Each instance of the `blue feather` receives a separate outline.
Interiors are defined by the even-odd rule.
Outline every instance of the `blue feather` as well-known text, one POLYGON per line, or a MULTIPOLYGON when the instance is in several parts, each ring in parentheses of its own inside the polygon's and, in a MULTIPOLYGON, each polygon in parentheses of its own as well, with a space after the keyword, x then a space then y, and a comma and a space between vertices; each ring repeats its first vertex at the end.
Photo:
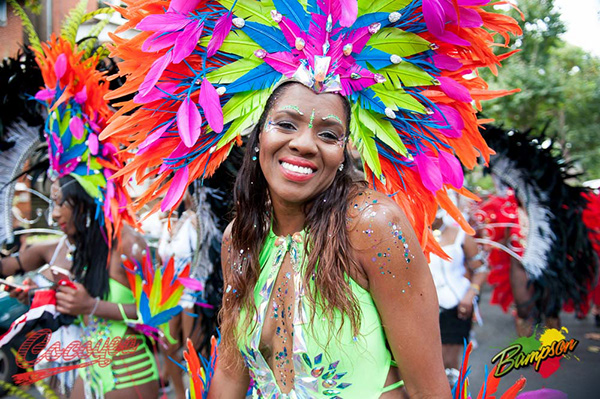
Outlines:
POLYGON ((385 114, 385 104, 379 99, 374 91, 370 87, 362 90, 355 92, 351 95, 352 102, 360 101, 361 107, 368 109, 381 114, 385 114))
POLYGON ((145 324, 152 325, 148 323, 152 319, 149 306, 149 301, 147 296, 145 292, 142 292, 141 294, 139 308, 140 313, 142 317, 142 320, 145 324))
POLYGON ((380 50, 374 48, 370 46, 366 46, 360 54, 353 54, 356 61, 359 65, 363 66, 367 63, 377 70, 388 66, 392 64, 390 58, 390 54, 380 50))
POLYGON ((282 74, 274 69, 266 63, 263 63, 245 74, 233 82, 226 86, 226 92, 232 94, 252 90, 259 90, 270 87, 282 77, 282 74))
POLYGON ((270 53, 284 51, 289 51, 290 47, 285 38, 281 30, 272 26, 268 26, 252 21, 246 21, 244 26, 242 29, 249 37, 266 51, 270 53))
POLYGON ((307 11, 310 13, 318 14, 320 15, 324 13, 322 11, 319 7, 317 3, 317 0, 307 0, 307 11))
POLYGON ((389 17, 389 13, 385 12, 377 12, 363 15, 357 18, 354 24, 346 30, 353 30, 371 25, 373 23, 380 23, 382 28, 390 25, 389 17))
POLYGON ((280 13, 288 18, 292 21, 305 32, 307 32, 309 28, 309 23, 310 17, 304 10, 301 4, 295 0, 272 0, 276 8, 280 13))
POLYGON ((182 307, 179 305, 168 309, 159 313, 155 316, 151 317, 149 321, 144 323, 151 326, 156 327, 166 323, 173 317, 182 311, 182 307))

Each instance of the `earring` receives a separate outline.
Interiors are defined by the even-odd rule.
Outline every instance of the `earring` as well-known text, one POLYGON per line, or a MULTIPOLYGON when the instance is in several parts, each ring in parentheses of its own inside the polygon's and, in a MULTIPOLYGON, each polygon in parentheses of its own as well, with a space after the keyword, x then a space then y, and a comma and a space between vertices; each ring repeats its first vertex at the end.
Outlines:
MULTIPOLYGON (((257 147, 254 147, 254 151, 257 155, 258 154, 260 150, 259 147, 255 146, 257 147)), ((255 154, 252 158, 253 161, 256 161, 257 160, 257 156, 255 154)))
POLYGON ((91 221, 89 213, 87 213, 86 218, 86 228, 89 228, 91 224, 91 221))
POLYGON ((344 163, 340 164, 340 165, 338 169, 340 172, 343 171, 344 167, 344 163))

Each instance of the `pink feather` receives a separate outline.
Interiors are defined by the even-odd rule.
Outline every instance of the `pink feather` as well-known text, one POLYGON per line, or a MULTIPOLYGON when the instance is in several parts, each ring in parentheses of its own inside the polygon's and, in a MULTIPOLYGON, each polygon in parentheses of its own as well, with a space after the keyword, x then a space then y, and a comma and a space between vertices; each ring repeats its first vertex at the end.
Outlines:
POLYGON ((292 77, 296 71, 300 64, 297 60, 291 53, 287 52, 276 52, 265 55, 264 61, 276 70, 281 73, 288 77, 292 77))
POLYGON ((47 101, 52 100, 55 96, 56 92, 52 89, 43 89, 39 91, 35 94, 35 99, 42 101, 47 101))
POLYGON ((84 129, 84 125, 82 120, 77 116, 76 116, 72 118, 71 119, 69 123, 69 127, 72 134, 76 139, 80 139, 83 137, 84 129))
POLYGON ((351 43, 353 47, 352 51, 356 53, 360 53, 363 49, 371 37, 371 35, 368 30, 368 27, 363 27, 352 31, 345 43, 351 43))
POLYGON ((76 93, 74 97, 75 101, 79 104, 83 104, 87 99, 88 98, 87 93, 87 89, 85 85, 84 85, 82 89, 78 92, 76 93))
POLYGON ((446 15, 444 9, 438 0, 422 0, 422 6, 423 16, 425 20, 427 28, 434 36, 442 35, 445 29, 446 15))
POLYGON ((440 89, 449 97, 455 100, 465 102, 471 102, 472 100, 471 96, 468 90, 462 85, 451 78, 441 76, 437 78, 440 82, 440 89))
POLYGON ((180 32, 172 32, 168 33, 160 32, 156 32, 147 38, 142 45, 142 51, 147 52, 155 52, 171 46, 173 45, 178 37, 180 32))
POLYGON ((170 4, 167 12, 177 12, 182 14, 186 14, 195 9, 200 0, 171 0, 170 4))
POLYGON ((421 179, 425 187, 429 190, 435 193, 437 191, 442 188, 443 181, 439 166, 428 156, 422 153, 417 153, 414 157, 415 162, 421 179))
POLYGON ((193 278, 179 277, 178 280, 184 287, 194 291, 202 291, 204 287, 203 288, 203 284, 200 281, 193 278))
POLYGON ((169 51, 164 55, 154 61, 139 89, 139 94, 143 96, 148 94, 152 90, 164 71, 170 63, 172 59, 172 52, 169 51))
POLYGON ((180 106, 177 112, 177 124, 179 131, 179 135, 186 146, 190 148, 196 143, 201 131, 202 118, 196 104, 187 96, 180 106))
POLYGON ((460 69, 463 65, 461 62, 454 58, 445 54, 434 54, 432 58, 434 63, 437 68, 446 70, 451 71, 455 71, 460 69))
POLYGON ((164 212, 173 208, 182 198, 188 183, 189 171, 187 166, 178 169, 175 173, 171 181, 170 186, 161 204, 161 211, 164 212))
POLYGON ((451 154, 444 151, 439 151, 439 163, 442 176, 444 183, 448 183, 458 189, 462 187, 464 180, 464 176, 462 168, 460 162, 456 157, 451 154))
POLYGON ((144 149, 153 143, 161 137, 168 129, 172 124, 173 120, 169 121, 161 127, 151 134, 140 144, 139 149, 142 150, 144 149))
POLYGON ((288 18, 283 15, 281 21, 279 22, 279 26, 286 40, 291 47, 295 47, 296 42, 296 38, 301 37, 306 43, 306 34, 292 21, 288 18))
POLYGON ((460 46, 470 46, 471 44, 470 42, 466 40, 461 38, 453 32, 446 30, 440 35, 435 35, 436 38, 443 42, 460 46))
POLYGON ((450 129, 440 129, 441 133, 448 137, 455 138, 460 138, 462 135, 462 131, 464 128, 464 122, 460 114, 457 110, 450 106, 442 104, 438 104, 439 111, 434 109, 434 113, 431 117, 436 120, 443 126, 449 125, 450 129), (444 121, 444 115, 447 118, 444 121))
POLYGON ((67 64, 67 60, 66 55, 63 53, 58 56, 54 66, 54 69, 57 80, 60 80, 64 75, 66 71, 67 64))
POLYGON ((173 63, 178 64, 184 59, 191 54, 196 46, 201 35, 203 30, 204 24, 190 23, 186 27, 179 35, 175 42, 173 50, 173 63))
POLYGON ((208 44, 207 49, 207 57, 212 57, 220 48, 231 29, 233 16, 232 12, 229 12, 222 15, 217 21, 213 30, 213 34, 208 44))
POLYGON ((357 18, 358 8, 358 4, 357 0, 339 0, 338 6, 340 10, 340 16, 339 20, 340 26, 345 27, 349 27, 353 25, 357 18))
POLYGON ((90 134, 88 137, 88 145, 90 152, 93 156, 98 154, 99 146, 98 136, 94 134, 90 134))
POLYGON ((168 13, 166 14, 151 14, 144 18, 136 27, 136 29, 144 31, 150 31, 163 32, 176 31, 185 27, 190 21, 186 16, 174 13, 168 13))
POLYGON ((476 10, 462 7, 460 9, 460 26, 467 28, 477 28, 483 26, 483 21, 480 15, 476 10))
POLYGON ((138 104, 144 104, 168 97, 164 92, 174 94, 177 87, 176 83, 169 82, 159 84, 151 89, 147 94, 143 95, 139 93, 134 97, 133 101, 138 104))
POLYGON ((206 120, 215 133, 220 133, 223 129, 223 114, 218 93, 212 84, 205 78, 204 79, 201 85, 199 99, 199 104, 203 109, 206 120))

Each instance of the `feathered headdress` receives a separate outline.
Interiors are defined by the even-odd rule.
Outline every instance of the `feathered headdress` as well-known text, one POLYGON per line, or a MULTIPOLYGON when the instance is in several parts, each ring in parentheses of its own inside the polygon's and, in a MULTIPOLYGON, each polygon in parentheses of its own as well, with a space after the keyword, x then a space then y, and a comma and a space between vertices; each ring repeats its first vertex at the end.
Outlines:
POLYGON ((598 259, 583 218, 584 212, 588 206, 588 198, 589 189, 568 184, 567 180, 577 177, 568 170, 572 166, 559 156, 552 154, 552 141, 543 135, 536 137, 523 133, 487 126, 483 135, 488 144, 498 153, 490 158, 490 172, 505 184, 512 188, 527 214, 528 220, 528 232, 521 262, 529 277, 536 287, 538 309, 548 315, 557 313, 563 304, 568 302, 585 312, 580 306, 586 307, 590 288, 593 285, 598 268, 598 259))
POLYGON ((124 103, 100 138, 114 137, 128 147, 132 161, 116 176, 136 176, 138 182, 152 176, 157 178, 139 200, 137 207, 164 195, 160 208, 169 210, 182 199, 186 186, 195 179, 209 177, 227 156, 233 145, 241 143, 240 135, 257 122, 272 89, 280 80, 293 79, 318 92, 336 92, 347 97, 352 103, 351 139, 361 154, 367 179, 375 188, 393 196, 409 217, 425 249, 442 252, 428 228, 439 205, 448 210, 466 230, 472 231, 445 193, 449 187, 464 194, 461 162, 471 169, 481 154, 487 160, 491 152, 479 134, 475 107, 480 108, 480 101, 512 93, 508 91, 491 92, 477 73, 478 67, 488 67, 495 71, 501 60, 509 55, 497 56, 491 50, 496 32, 508 42, 508 33, 521 34, 513 18, 485 11, 488 0, 307 0, 204 0, 142 1, 126 0, 127 7, 117 9, 128 21, 121 29, 136 28, 142 32, 129 41, 112 35, 116 45, 111 55, 121 58, 120 74, 127 77, 126 85, 108 95, 110 99, 137 92, 134 99, 124 103))
MULTIPOLYGON (((48 145, 48 153, 50 164, 49 173, 54 179, 69 175, 73 177, 96 202, 98 207, 95 217, 105 224, 109 238, 109 246, 112 238, 119 232, 122 220, 135 225, 135 219, 129 205, 131 200, 125 188, 127 182, 122 179, 111 179, 112 175, 124 166, 118 155, 118 143, 110 139, 100 140, 99 135, 113 113, 104 98, 109 90, 105 74, 96 69, 106 53, 102 46, 94 50, 94 46, 89 40, 80 45, 75 44, 75 36, 80 23, 85 21, 100 13, 106 13, 108 9, 102 9, 86 14, 85 9, 87 2, 83 1, 71 12, 69 20, 63 25, 60 37, 52 36, 48 42, 33 46, 38 64, 41 70, 45 87, 35 94, 35 99, 47 107, 48 113, 45 123, 44 131, 48 145)), ((100 23, 95 30, 97 35, 105 23, 100 23)))

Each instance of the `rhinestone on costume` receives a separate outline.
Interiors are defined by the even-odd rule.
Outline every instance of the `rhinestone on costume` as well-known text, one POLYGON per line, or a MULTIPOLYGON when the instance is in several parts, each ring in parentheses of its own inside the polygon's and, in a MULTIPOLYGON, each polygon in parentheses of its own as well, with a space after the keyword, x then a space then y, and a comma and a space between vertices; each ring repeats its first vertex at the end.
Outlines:
POLYGON ((302 237, 300 233, 294 233, 292 237, 293 240, 298 243, 302 243, 302 237))
POLYGON ((245 26, 245 20, 242 18, 235 18, 232 20, 232 24, 236 27, 241 29, 242 28, 245 26))
POLYGON ((274 21, 278 23, 281 22, 282 18, 282 14, 275 10, 271 10, 271 17, 274 21))
POLYGON ((264 49, 258 49, 254 51, 254 55, 259 58, 264 59, 266 57, 267 53, 264 49))
POLYGON ((321 367, 315 368, 311 370, 311 375, 315 378, 317 378, 321 376, 324 370, 324 368, 322 365, 321 367))
POLYGON ((379 74, 374 74, 373 79, 378 83, 382 83, 386 81, 386 79, 383 75, 379 74))
POLYGON ((392 54, 390 57, 390 61, 394 64, 400 64, 402 62, 402 58, 399 56, 395 54, 392 54))
POLYGON ((221 86, 217 88, 216 91, 219 96, 222 96, 226 91, 226 87, 222 86, 221 86))
POLYGON ((295 41, 295 48, 300 51, 301 50, 303 50, 305 46, 305 40, 299 37, 297 37, 295 41))
POLYGON ((360 73, 353 72, 353 74, 352 72, 350 76, 351 78, 352 79, 357 80, 363 77, 361 76, 363 75, 358 74, 360 73))
POLYGON ((379 23, 372 23, 368 28, 369 33, 372 35, 376 34, 380 29, 381 28, 381 24, 379 23))
POLYGON ((347 44, 343 46, 343 54, 346 56, 350 56, 352 52, 353 48, 353 44, 351 43, 347 43, 347 44))
POLYGON ((433 43, 432 42, 429 46, 431 50, 435 50, 434 51, 439 49, 439 46, 437 44, 433 43))
POLYGON ((385 114, 388 118, 393 119, 397 118, 394 112, 391 108, 387 107, 385 109, 385 114))
POLYGON ((195 85, 199 85, 203 82, 199 79, 196 79, 194 82, 195 85))
POLYGON ((335 380, 331 379, 327 379, 322 382, 322 386, 325 388, 330 388, 334 387, 337 383, 335 380))
POLYGON ((331 61, 331 57, 327 56, 314 56, 314 74, 315 80, 319 82, 323 82, 328 72, 331 61))
POLYGON ((212 146, 211 148, 210 146, 209 153, 211 154, 215 152, 217 147, 216 146, 212 146))
POLYGON ((340 391, 329 389, 323 391, 323 394, 327 396, 331 396, 340 394, 340 391))
POLYGON ((323 55, 326 55, 328 52, 330 48, 330 45, 328 41, 325 41, 325 42, 322 47, 323 53, 323 55))
POLYGON ((330 13, 327 18, 326 27, 326 31, 330 33, 332 30, 333 25, 332 18, 332 17, 330 13))
POLYGON ((390 23, 394 23, 398 21, 402 16, 402 14, 398 12, 393 12, 389 14, 388 19, 390 23))
POLYGON ((432 79, 432 84, 437 86, 441 85, 441 82, 437 79, 432 79))
POLYGON ((283 237, 278 237, 275 241, 275 246, 279 246, 283 244, 285 240, 283 237))

